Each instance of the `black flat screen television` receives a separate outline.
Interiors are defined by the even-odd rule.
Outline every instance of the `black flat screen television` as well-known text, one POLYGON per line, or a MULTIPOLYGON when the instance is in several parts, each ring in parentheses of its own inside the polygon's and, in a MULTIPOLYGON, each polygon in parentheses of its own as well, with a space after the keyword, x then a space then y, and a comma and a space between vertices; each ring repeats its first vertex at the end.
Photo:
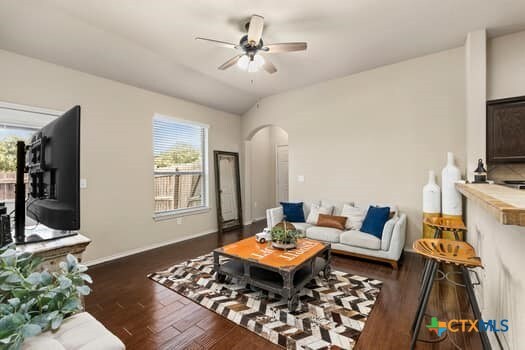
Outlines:
POLYGON ((18 196, 20 192, 25 191, 25 186, 18 186, 15 219, 15 238, 18 244, 58 238, 65 235, 71 235, 73 231, 80 229, 80 106, 76 106, 48 124, 34 134, 24 149, 25 156, 24 160, 17 159, 21 168, 28 173, 29 188, 27 197, 23 199, 21 204, 18 196), (18 211, 22 210, 32 219, 48 228, 60 231, 44 237, 41 233, 35 233, 31 236, 23 237, 26 233, 24 213, 18 211))

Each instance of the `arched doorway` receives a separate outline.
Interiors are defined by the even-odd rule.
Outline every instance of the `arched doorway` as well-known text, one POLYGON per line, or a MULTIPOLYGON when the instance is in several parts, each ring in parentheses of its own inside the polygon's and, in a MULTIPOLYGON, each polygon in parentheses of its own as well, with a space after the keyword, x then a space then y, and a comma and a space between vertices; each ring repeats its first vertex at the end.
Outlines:
POLYGON ((245 213, 250 213, 251 221, 261 220, 265 218, 266 209, 277 206, 280 201, 287 201, 289 193, 288 182, 289 177, 288 173, 289 169, 288 162, 288 133, 280 127, 273 125, 266 125, 255 130, 249 135, 245 145, 246 156, 245 173, 245 213))

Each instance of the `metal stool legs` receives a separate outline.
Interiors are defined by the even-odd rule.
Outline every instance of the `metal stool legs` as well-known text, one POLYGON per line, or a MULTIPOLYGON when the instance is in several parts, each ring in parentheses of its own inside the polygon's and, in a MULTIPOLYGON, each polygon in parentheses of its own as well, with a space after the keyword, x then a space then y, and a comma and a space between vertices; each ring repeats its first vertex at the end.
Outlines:
MULTIPOLYGON (((472 282, 470 277, 469 270, 465 266, 461 266, 461 271, 470 303, 474 314, 475 319, 478 319, 478 325, 481 319, 481 312, 478 305, 475 295, 472 282)), ((486 332, 482 332, 480 328, 479 336, 480 335, 483 350, 490 350, 491 346, 486 332)))
POLYGON ((421 293, 418 307, 414 321, 412 327, 412 337, 410 349, 414 349, 417 339, 420 327, 423 320, 426 309, 432 288, 433 287, 434 279, 438 266, 437 262, 433 260, 429 260, 429 267, 428 271, 421 293))
MULTIPOLYGON (((420 328, 423 321, 432 288, 434 283, 434 280, 439 264, 436 260, 427 259, 428 266, 423 277, 423 283, 420 294, 418 307, 416 313, 411 329, 412 335, 410 349, 413 350, 416 344, 420 328)), ((475 319, 481 320, 481 313, 475 296, 473 287, 468 268, 462 265, 460 269, 468 296, 474 315, 475 319)), ((479 332, 483 350, 490 350, 492 349, 486 332, 479 332)))

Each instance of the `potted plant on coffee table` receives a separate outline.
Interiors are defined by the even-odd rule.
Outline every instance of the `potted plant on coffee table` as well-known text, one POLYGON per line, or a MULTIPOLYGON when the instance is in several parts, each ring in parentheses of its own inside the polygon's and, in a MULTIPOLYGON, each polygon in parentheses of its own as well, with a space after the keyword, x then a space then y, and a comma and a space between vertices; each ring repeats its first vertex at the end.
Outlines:
POLYGON ((273 227, 271 231, 272 241, 272 247, 285 250, 297 248, 297 240, 303 237, 303 233, 295 228, 293 224, 292 224, 285 221, 273 227))

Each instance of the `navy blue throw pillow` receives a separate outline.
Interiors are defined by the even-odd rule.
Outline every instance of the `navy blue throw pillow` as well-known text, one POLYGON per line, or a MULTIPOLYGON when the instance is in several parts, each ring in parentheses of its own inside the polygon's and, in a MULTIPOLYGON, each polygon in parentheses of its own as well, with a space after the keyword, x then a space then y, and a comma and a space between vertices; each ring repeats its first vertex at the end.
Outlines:
POLYGON ((383 230, 385 224, 388 220, 390 215, 390 207, 378 207, 370 206, 367 213, 362 225, 361 230, 363 232, 371 234, 381 239, 383 230))
POLYGON ((303 208, 303 202, 296 203, 280 202, 281 206, 283 207, 284 219, 289 222, 305 222, 305 220, 303 208))

